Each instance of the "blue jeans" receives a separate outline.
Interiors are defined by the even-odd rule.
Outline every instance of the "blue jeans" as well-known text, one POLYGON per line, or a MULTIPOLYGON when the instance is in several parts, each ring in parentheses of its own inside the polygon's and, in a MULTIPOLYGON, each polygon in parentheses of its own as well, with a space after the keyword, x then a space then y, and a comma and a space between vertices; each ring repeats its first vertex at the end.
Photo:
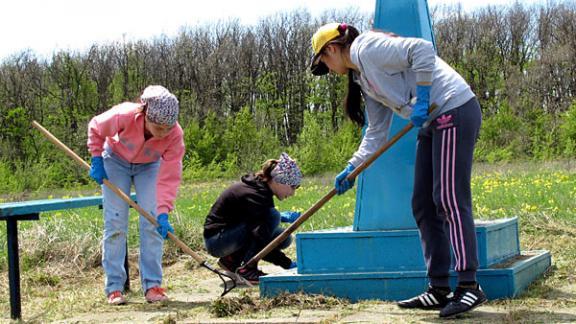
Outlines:
MULTIPOLYGON (((129 205, 108 188, 103 185, 104 234, 102 262, 106 277, 105 286, 105 291, 107 295, 116 290, 123 290, 126 277, 124 266, 129 215, 129 205)), ((159 160, 151 163, 135 164, 129 163, 113 153, 105 150, 103 154, 104 167, 110 181, 126 194, 130 194, 131 183, 134 183, 138 204, 152 215, 156 216, 156 200, 157 176, 160 164, 159 160)), ((140 244, 140 257, 139 262, 142 287, 144 292, 155 286, 161 286, 162 278, 163 239, 152 224, 144 217, 140 215, 139 220, 140 244)))
MULTIPOLYGON (((240 223, 236 225, 225 228, 216 234, 205 239, 205 246, 209 254, 216 257, 222 257, 230 255, 243 249, 245 252, 242 261, 247 262, 269 243, 283 232, 283 228, 279 227, 280 221, 280 214, 275 208, 271 208, 270 214, 263 225, 268 228, 263 233, 270 233, 270 236, 266 237, 255 235, 251 225, 247 223, 240 223)), ((292 238, 288 236, 275 250, 279 250, 287 248, 292 243, 292 238)))

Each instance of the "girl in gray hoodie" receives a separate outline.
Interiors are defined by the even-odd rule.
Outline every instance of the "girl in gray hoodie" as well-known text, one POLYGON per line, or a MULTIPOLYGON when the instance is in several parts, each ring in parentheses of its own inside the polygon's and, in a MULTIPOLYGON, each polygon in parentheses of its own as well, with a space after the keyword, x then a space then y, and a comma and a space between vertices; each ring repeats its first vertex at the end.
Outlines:
POLYGON ((342 23, 329 23, 319 28, 312 38, 313 57, 310 69, 314 75, 323 75, 329 72, 348 76, 348 92, 344 103, 346 114, 361 127, 367 122, 365 134, 359 147, 343 170, 335 179, 335 187, 338 194, 342 194, 353 186, 353 182, 346 179, 347 175, 377 150, 387 139, 393 112, 409 120, 419 128, 415 170, 415 181, 412 202, 413 213, 420 232, 430 283, 428 290, 413 298, 397 303, 401 308, 440 309, 440 317, 451 317, 471 310, 488 300, 475 279, 478 265, 477 246, 473 217, 470 183, 473 153, 481 123, 481 110, 477 99, 464 79, 447 64, 436 55, 432 43, 421 38, 407 38, 379 31, 371 31, 361 34, 352 26, 342 23), (454 269, 458 274, 458 286, 452 295, 449 284, 449 273, 451 262, 450 241, 453 247, 455 259, 454 269), (438 107, 429 113, 431 102, 438 107), (446 221, 449 226, 449 233, 444 232, 446 221), (365 103, 364 112, 361 106, 362 97, 365 103))

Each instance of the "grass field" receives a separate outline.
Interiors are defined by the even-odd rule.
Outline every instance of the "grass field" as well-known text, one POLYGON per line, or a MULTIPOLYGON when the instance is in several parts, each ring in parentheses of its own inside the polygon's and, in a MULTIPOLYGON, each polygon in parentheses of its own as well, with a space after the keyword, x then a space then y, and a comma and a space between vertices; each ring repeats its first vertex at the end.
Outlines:
MULTIPOLYGON (((222 300, 216 299, 221 289, 208 272, 194 267, 190 258, 177 251, 172 244, 167 244, 165 257, 166 281, 169 293, 174 300, 166 305, 148 305, 143 302, 136 273, 132 277, 133 291, 130 296, 137 301, 124 307, 113 309, 106 305, 102 291, 103 279, 100 263, 100 242, 102 223, 101 211, 96 207, 43 214, 37 222, 20 222, 22 306, 24 321, 43 322, 60 320, 77 322, 152 321, 230 321, 232 317, 217 319, 217 315, 234 314, 249 321, 265 321, 278 317, 290 322, 297 318, 328 322, 337 321, 413 322, 435 320, 435 312, 407 312, 396 309, 392 303, 369 301, 351 304, 341 300, 301 296, 295 298, 284 297, 282 302, 258 300, 257 288, 241 290, 222 300)), ((550 163, 527 163, 507 165, 476 165, 473 176, 474 211, 476 219, 493 219, 515 216, 519 217, 521 246, 523 250, 547 249, 553 255, 553 267, 545 277, 537 281, 519 298, 512 300, 493 301, 479 311, 478 317, 466 317, 463 321, 546 322, 565 322, 576 321, 576 202, 576 161, 565 161, 550 163)), ((233 181, 222 181, 183 184, 172 220, 177 236, 195 250, 202 250, 202 225, 206 214, 219 193, 233 181)), ((353 192, 333 199, 298 230, 306 231, 352 225, 355 203, 353 192)), ((306 210, 331 189, 332 176, 307 178, 295 197, 276 204, 279 210, 306 210)), ((2 273, 0 280, 0 320, 9 320, 9 305, 6 254, 6 241, 2 238, 0 266, 2 273)), ((99 194, 91 188, 79 188, 74 192, 61 192, 22 194, 2 198, 6 200, 17 198, 31 199, 51 197, 56 198, 99 194)), ((129 243, 132 268, 137 268, 138 244, 136 214, 131 216, 129 243)), ((5 227, 1 226, 0 236, 5 238, 5 227)), ((296 255, 292 246, 287 252, 296 255)))

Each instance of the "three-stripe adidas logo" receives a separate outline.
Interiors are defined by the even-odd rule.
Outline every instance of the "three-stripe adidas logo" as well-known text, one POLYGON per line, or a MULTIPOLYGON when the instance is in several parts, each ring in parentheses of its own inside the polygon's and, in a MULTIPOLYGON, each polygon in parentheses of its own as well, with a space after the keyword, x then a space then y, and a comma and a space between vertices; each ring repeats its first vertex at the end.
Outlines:
POLYGON ((440 304, 433 294, 431 294, 427 292, 424 293, 419 296, 418 297, 421 303, 425 306, 435 306, 440 304))
POLYGON ((407 300, 399 301, 397 305, 402 308, 413 308, 429 310, 430 309, 439 309, 445 307, 454 295, 450 291, 446 296, 444 291, 439 291, 431 287, 429 287, 427 291, 417 296, 411 298, 407 300))
POLYGON ((472 293, 471 292, 467 292, 461 298, 461 302, 467 304, 468 306, 472 306, 478 299, 478 297, 472 293))
POLYGON ((477 288, 464 288, 458 287, 455 293, 456 297, 452 299, 450 303, 440 311, 439 316, 442 317, 450 317, 455 316, 462 313, 467 312, 477 307, 487 301, 487 299, 482 290, 478 285, 477 288))

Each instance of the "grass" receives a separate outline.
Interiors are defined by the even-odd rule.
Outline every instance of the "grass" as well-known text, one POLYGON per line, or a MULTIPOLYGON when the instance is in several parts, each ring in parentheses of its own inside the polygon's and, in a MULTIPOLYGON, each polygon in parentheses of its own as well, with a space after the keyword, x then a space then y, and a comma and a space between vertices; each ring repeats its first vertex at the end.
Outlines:
MULTIPOLYGON (((566 320, 546 313, 561 309, 576 309, 576 246, 573 241, 576 233, 576 164, 572 161, 549 163, 520 163, 505 165, 476 165, 472 181, 474 211, 476 219, 493 219, 515 216, 519 217, 521 245, 523 250, 548 249, 553 255, 553 269, 544 278, 533 283, 520 299, 490 302, 493 306, 506 311, 505 316, 500 319, 510 322, 527 320, 538 322, 540 318, 566 320), (543 310, 530 312, 519 311, 532 308, 543 310)), ((76 314, 105 312, 110 309, 104 304, 102 294, 103 278, 100 263, 100 242, 103 223, 100 209, 86 208, 42 214, 39 221, 19 222, 20 256, 24 317, 31 321, 42 322, 68 318, 76 314)), ((283 309, 285 314, 304 313, 318 303, 317 297, 282 297, 283 304, 267 300, 259 300, 254 292, 248 291, 232 298, 208 302, 191 302, 195 306, 174 304, 161 306, 135 303, 130 309, 135 312, 143 312, 153 319, 168 322, 233 315, 266 318, 278 313, 276 308, 283 309)), ((196 251, 203 251, 202 225, 211 205, 232 180, 222 180, 209 182, 182 184, 175 211, 171 217, 178 237, 196 251)), ((197 268, 191 260, 169 244, 165 256, 169 291, 185 290, 197 295, 208 296, 214 289, 206 288, 206 271, 197 268)), ((351 225, 354 217, 355 195, 349 193, 334 198, 305 223, 298 231, 307 231, 351 225)), ((332 175, 307 179, 294 197, 276 204, 278 209, 305 211, 331 189, 332 175)), ((2 239, 0 266, 2 273, 0 282, 0 313, 0 320, 7 319, 9 312, 6 254, 6 242, 2 239)), ((387 307, 385 303, 367 301, 355 304, 326 303, 326 308, 341 314, 325 317, 340 320, 342 315, 380 307, 387 307)), ((130 261, 137 269, 138 241, 136 215, 132 211, 129 237, 130 261)), ((70 192, 18 194, 3 199, 20 198, 29 199, 70 197, 70 192)), ((85 196, 98 193, 88 188, 79 188, 78 192, 85 196)), ((403 315, 402 321, 417 321, 419 314, 413 316, 403 315)), ((130 297, 142 298, 137 289, 130 297)), ((0 237, 5 237, 6 228, 1 226, 0 237)), ((291 256, 296 254, 292 246, 288 251, 291 256)), ((134 282, 138 273, 133 273, 134 282)), ((210 262, 216 261, 208 256, 210 262)))
POLYGON ((544 214, 555 219, 572 220, 576 212, 576 204, 574 200, 576 193, 576 181, 572 164, 568 164, 562 169, 544 165, 538 171, 528 168, 523 170, 516 166, 512 168, 501 168, 493 167, 492 171, 474 174, 472 181, 474 212, 477 217, 485 219, 502 218, 512 214, 519 215, 544 214))
POLYGON ((342 307, 348 305, 348 301, 344 299, 319 295, 309 295, 300 293, 294 294, 280 294, 272 298, 265 298, 261 299, 243 290, 239 297, 221 298, 216 300, 211 303, 209 309, 211 314, 217 317, 225 317, 239 315, 245 315, 256 312, 263 312, 280 307, 294 307, 300 309, 329 309, 335 307, 342 307))

